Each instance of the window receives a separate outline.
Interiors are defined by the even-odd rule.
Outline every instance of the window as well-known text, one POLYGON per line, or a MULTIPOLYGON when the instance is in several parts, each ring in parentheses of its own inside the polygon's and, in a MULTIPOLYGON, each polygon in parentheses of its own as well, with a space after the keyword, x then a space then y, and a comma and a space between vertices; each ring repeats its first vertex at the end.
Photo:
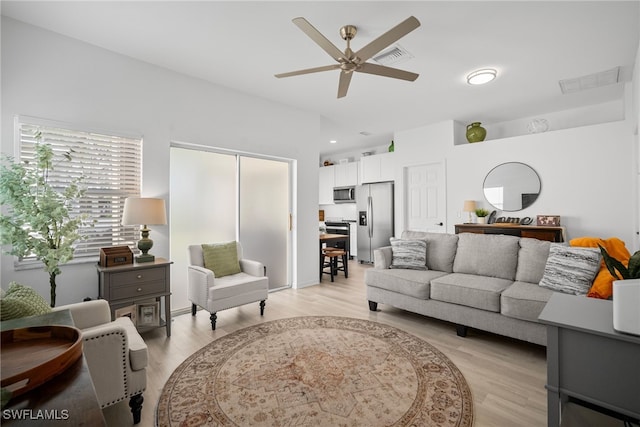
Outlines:
POLYGON ((120 245, 134 246, 140 236, 138 227, 122 226, 121 222, 125 198, 132 196, 140 196, 141 178, 141 138, 119 136, 93 132, 67 129, 65 125, 21 117, 16 124, 19 156, 16 160, 23 162, 33 160, 35 155, 36 133, 41 132, 42 142, 50 145, 57 155, 73 150, 70 161, 56 162, 48 180, 51 185, 62 190, 70 180, 76 177, 83 176, 82 184, 86 189, 84 196, 74 208, 72 214, 87 214, 93 226, 82 227, 81 233, 87 238, 76 242, 74 259, 79 259, 99 256, 99 248, 120 245))

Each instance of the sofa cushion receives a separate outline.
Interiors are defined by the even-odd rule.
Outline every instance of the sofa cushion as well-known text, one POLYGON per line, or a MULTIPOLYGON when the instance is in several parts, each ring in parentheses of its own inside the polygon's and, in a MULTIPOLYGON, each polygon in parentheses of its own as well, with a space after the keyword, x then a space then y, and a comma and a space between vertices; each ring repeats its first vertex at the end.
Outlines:
POLYGON ((549 253, 551 242, 530 238, 520 238, 519 243, 518 261, 515 280, 518 281, 538 284, 543 276, 546 263, 549 253))
POLYGON ((530 321, 537 321, 538 317, 554 291, 538 286, 537 284, 517 281, 501 293, 501 314, 510 317, 530 321))
POLYGON ((550 245, 550 251, 545 268, 543 277, 538 285, 554 290, 577 295, 585 295, 587 294, 596 275, 600 268, 601 256, 600 249, 572 247, 560 244, 554 243, 550 245))
POLYGON ((426 261, 426 241, 418 239, 398 239, 391 236, 390 241, 392 249, 392 262, 390 268, 395 269, 427 270, 426 261))
POLYGON ((438 271, 430 270, 388 269, 367 269, 365 272, 365 281, 366 285, 383 289, 414 297, 420 299, 430 299, 430 282, 434 279, 446 275, 447 273, 438 271))
POLYGON ((506 279, 513 281, 515 277, 518 258, 519 243, 520 238, 515 236, 478 234, 468 233, 459 234, 458 246, 452 270, 456 273, 460 273, 484 276, 506 279))
POLYGON ((459 273, 455 273, 431 280, 431 299, 472 307, 494 312, 500 312, 500 293, 514 282, 511 280, 493 277, 481 276, 459 273))
POLYGON ((453 272, 453 265, 458 243, 458 234, 452 234, 438 233, 415 231, 404 231, 401 237, 404 239, 418 239, 425 240, 427 244, 427 249, 426 264, 428 269, 441 271, 449 273, 453 272))

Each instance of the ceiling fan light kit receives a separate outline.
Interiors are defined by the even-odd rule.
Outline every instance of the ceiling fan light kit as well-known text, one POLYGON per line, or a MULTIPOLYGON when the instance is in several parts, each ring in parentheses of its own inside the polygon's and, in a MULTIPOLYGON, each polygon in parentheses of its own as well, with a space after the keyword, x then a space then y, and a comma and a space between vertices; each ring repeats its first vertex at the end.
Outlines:
POLYGON ((477 70, 471 73, 467 77, 467 83, 471 85, 480 85, 488 83, 495 79, 497 75, 497 71, 494 69, 489 68, 485 69, 477 70))
POLYGON ((348 43, 344 53, 340 50, 306 20, 301 17, 295 18, 291 21, 296 25, 337 62, 337 64, 306 69, 291 72, 276 74, 275 77, 280 78, 332 70, 340 70, 340 74, 337 98, 346 96, 354 71, 409 81, 415 81, 419 75, 414 73, 382 65, 365 62, 421 25, 415 17, 411 16, 374 40, 356 52, 351 51, 350 43, 357 33, 357 28, 352 25, 345 25, 340 30, 341 37, 348 43))

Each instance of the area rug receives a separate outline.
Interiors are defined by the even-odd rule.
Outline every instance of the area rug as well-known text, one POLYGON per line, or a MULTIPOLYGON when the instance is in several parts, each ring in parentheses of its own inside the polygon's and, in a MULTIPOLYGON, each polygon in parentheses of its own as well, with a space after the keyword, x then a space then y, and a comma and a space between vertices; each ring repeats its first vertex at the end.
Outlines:
POLYGON ((156 421, 159 426, 364 426, 472 426, 473 410, 471 392, 461 372, 445 355, 428 343, 400 329, 370 321, 343 317, 298 317, 267 322, 240 330, 215 340, 185 360, 171 375, 164 387, 158 403, 156 421))

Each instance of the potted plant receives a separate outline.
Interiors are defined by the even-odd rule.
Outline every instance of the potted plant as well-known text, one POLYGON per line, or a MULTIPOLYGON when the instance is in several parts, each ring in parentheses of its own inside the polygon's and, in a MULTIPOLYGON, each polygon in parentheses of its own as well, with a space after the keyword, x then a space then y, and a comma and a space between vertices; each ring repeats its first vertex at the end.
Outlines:
MULTIPOLYGON (((78 184, 82 178, 72 179, 64 189, 55 189, 49 181, 49 172, 54 168, 54 152, 51 146, 42 142, 42 134, 38 131, 34 136, 37 142, 35 149, 35 161, 32 165, 28 162, 18 163, 6 155, 0 169, 0 203, 7 208, 7 213, 0 214, 0 240, 2 244, 11 246, 6 253, 20 257, 33 256, 44 264, 45 269, 49 275, 51 307, 55 307, 56 297, 56 277, 61 273, 60 266, 73 259, 74 250, 73 245, 81 236, 78 229, 84 220, 84 216, 71 216, 70 211, 73 204, 85 191, 78 184)), ((71 160, 71 150, 61 155, 63 159, 71 160)))
POLYGON ((485 218, 489 215, 489 211, 486 209, 482 208, 478 208, 474 210, 477 217, 479 225, 480 224, 485 224, 486 220, 485 218))
POLYGON ((619 260, 609 255, 605 248, 598 244, 607 269, 613 277, 619 279, 613 282, 613 326, 615 330, 636 335, 640 335, 640 309, 637 304, 640 299, 640 251, 635 252, 630 258, 626 266, 619 260))

